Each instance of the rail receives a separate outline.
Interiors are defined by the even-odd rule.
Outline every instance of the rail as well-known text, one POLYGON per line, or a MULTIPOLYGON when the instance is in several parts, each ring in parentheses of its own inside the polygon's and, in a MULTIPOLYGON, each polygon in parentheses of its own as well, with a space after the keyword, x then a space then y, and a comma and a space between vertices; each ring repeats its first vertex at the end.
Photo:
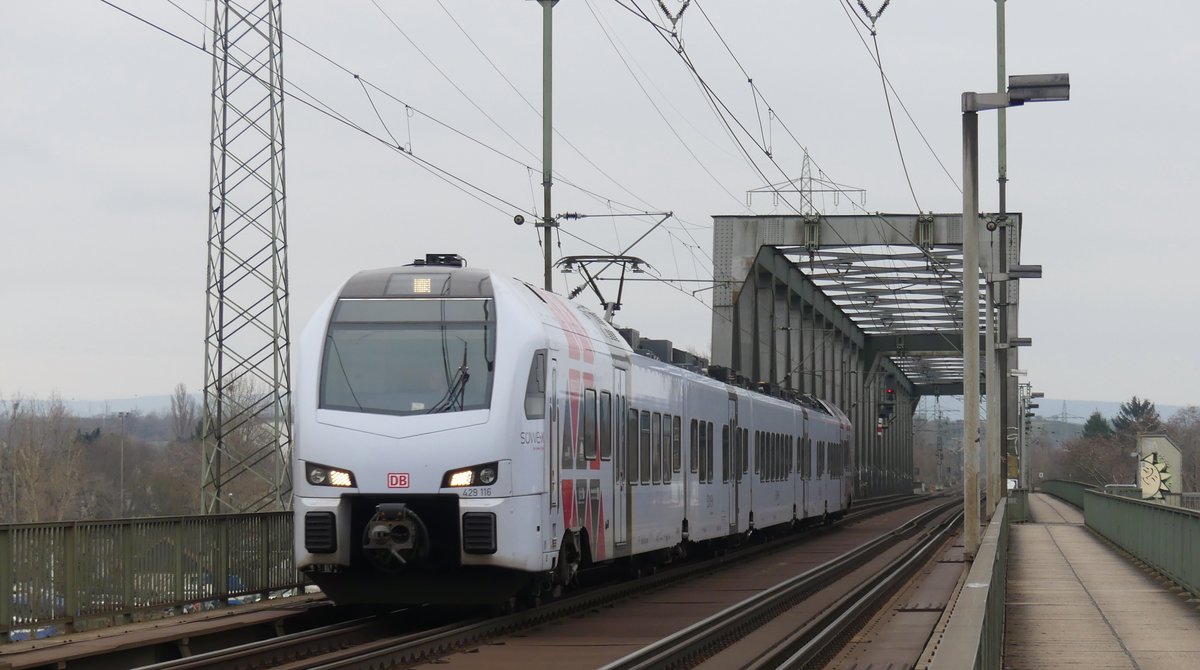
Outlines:
POLYGON ((1171 506, 1158 502, 1144 501, 1089 491, 1084 496, 1084 514, 1086 524, 1099 534, 1165 575, 1194 595, 1200 597, 1200 526, 1200 512, 1171 506))
POLYGON ((980 546, 963 586, 948 623, 929 665, 929 670, 1000 670, 1003 651, 1003 645, 1009 528, 1008 505, 998 507, 981 540, 980 546))
POLYGON ((213 603, 227 603, 303 586, 303 578, 295 568, 293 554, 292 515, 289 511, 250 514, 165 517, 92 521, 0 525, 0 643, 159 617, 167 610, 180 611, 213 603))

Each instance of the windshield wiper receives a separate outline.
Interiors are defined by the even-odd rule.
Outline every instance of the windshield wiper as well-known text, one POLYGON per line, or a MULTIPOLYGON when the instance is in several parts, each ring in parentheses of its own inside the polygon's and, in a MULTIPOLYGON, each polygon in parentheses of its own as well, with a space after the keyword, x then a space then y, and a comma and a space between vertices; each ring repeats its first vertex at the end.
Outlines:
POLYGON ((463 407, 463 401, 465 394, 465 388, 470 377, 469 368, 467 364, 467 345, 464 340, 462 364, 458 368, 450 382, 449 387, 443 397, 429 409, 427 413, 440 413, 454 410, 456 405, 460 411, 463 407))

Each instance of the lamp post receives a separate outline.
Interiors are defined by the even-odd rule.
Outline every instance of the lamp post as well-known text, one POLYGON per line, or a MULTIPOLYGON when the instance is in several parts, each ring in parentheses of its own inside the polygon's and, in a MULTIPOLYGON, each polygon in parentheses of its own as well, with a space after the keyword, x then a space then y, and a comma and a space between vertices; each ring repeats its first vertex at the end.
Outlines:
POLYGON ((125 426, 125 420, 129 413, 127 412, 119 412, 118 416, 120 423, 121 436, 119 445, 119 503, 118 518, 124 518, 125 512, 125 471, 124 462, 126 433, 125 426))
MULTIPOLYGON (((1069 76, 1063 73, 1042 75, 1015 75, 1008 78, 1008 91, 995 93, 963 92, 962 97, 963 173, 963 271, 964 443, 964 555, 972 561, 978 549, 980 537, 979 492, 979 383, 980 379, 979 324, 979 280, 978 131, 978 112, 1022 105, 1027 102, 1069 100, 1069 76)), ((996 392, 989 384, 988 395, 996 392)))

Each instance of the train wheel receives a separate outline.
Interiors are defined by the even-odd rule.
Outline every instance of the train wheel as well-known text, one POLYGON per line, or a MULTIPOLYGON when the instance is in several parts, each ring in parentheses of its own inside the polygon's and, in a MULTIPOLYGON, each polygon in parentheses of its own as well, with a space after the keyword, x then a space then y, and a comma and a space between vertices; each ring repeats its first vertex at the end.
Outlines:
POLYGON ((581 559, 581 553, 578 542, 578 534, 573 532, 567 532, 562 541, 555 570, 555 581, 558 586, 565 587, 575 583, 581 559))

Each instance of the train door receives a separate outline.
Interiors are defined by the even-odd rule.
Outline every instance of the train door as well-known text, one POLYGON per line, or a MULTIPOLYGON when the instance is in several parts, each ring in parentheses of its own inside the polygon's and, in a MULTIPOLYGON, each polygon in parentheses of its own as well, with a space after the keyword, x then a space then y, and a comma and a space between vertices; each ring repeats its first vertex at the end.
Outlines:
POLYGON ((728 435, 730 440, 722 448, 732 451, 729 458, 723 458, 723 465, 729 466, 731 471, 723 474, 722 480, 728 477, 729 513, 730 517, 729 528, 730 533, 737 533, 740 513, 739 484, 741 478, 740 455, 741 451, 736 437, 739 433, 738 426, 738 396, 730 391, 728 395, 729 401, 728 435))
MULTIPOLYGON (((547 399, 547 422, 548 442, 546 452, 546 459, 548 463, 549 482, 548 484, 551 519, 557 522, 559 511, 560 482, 559 445, 561 435, 559 430, 560 414, 560 402, 557 390, 557 358, 551 358, 548 373, 549 384, 547 399)), ((557 533, 553 536, 557 539, 557 533)))
POLYGON ((627 371, 622 369, 614 369, 614 392, 617 399, 616 406, 610 417, 612 438, 615 443, 613 450, 613 503, 612 522, 614 529, 614 544, 620 546, 628 542, 628 528, 626 515, 628 487, 626 462, 627 458, 627 449, 626 445, 627 433, 625 425, 627 409, 626 382, 627 371))

